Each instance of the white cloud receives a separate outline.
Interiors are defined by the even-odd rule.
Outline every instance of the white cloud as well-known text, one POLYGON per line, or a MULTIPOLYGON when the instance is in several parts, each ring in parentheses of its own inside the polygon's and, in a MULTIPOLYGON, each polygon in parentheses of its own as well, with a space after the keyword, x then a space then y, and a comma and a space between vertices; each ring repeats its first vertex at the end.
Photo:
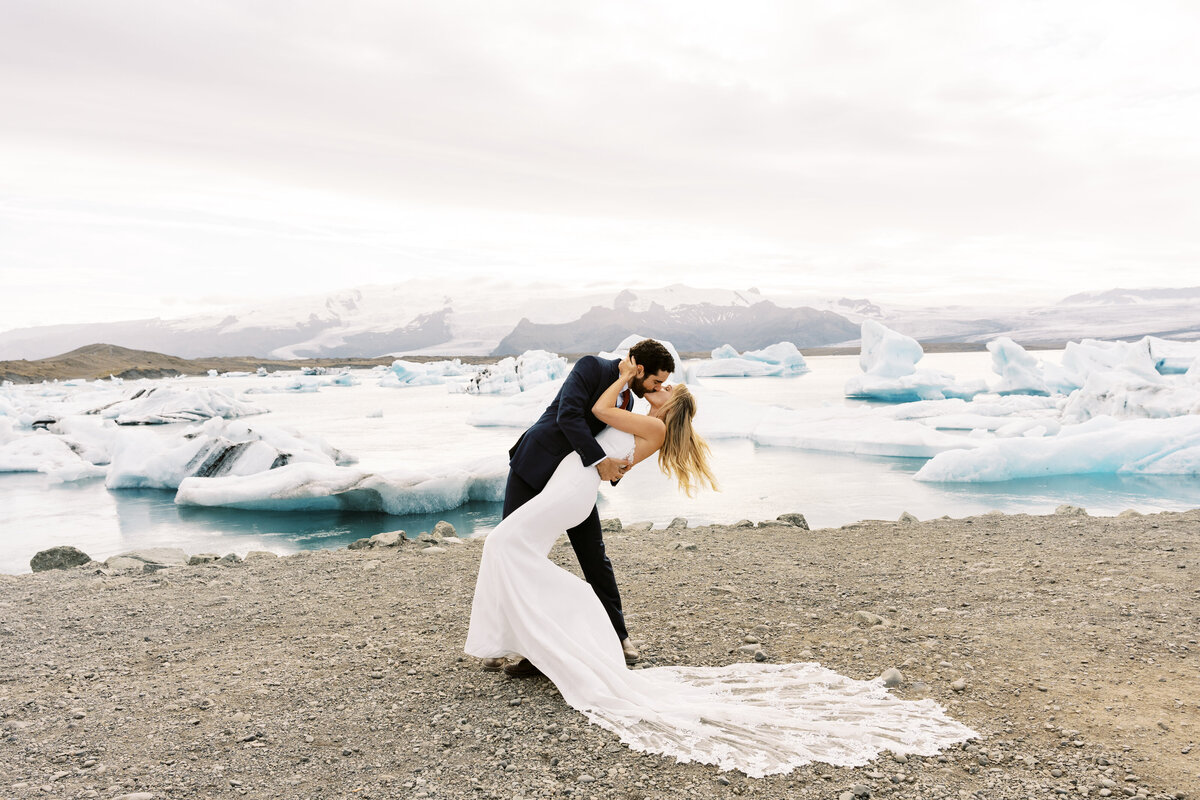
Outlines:
POLYGON ((1200 95, 1196 12, 1187 4, 891 2, 507 4, 462 1, 431 4, 357 3, 11 2, 0 30, 0 101, 8 113, 0 138, 0 269, 13 312, 5 325, 185 313, 186 303, 162 304, 162 296, 302 293, 428 274, 472 274, 500 268, 522 276, 634 279, 646 274, 700 283, 768 284, 859 296, 1063 295, 1088 287, 1189 284, 1200 254, 1195 187, 1200 171, 1200 95))

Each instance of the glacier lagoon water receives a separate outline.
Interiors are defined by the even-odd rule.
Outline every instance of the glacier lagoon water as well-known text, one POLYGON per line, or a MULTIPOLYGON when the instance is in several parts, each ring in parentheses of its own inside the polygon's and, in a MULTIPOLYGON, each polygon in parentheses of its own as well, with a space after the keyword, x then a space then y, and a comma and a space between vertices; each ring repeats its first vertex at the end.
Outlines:
MULTIPOLYGON (((1200 507, 1200 483, 1191 477, 1076 476, 982 484, 927 484, 911 479, 925 460, 844 455, 756 445, 746 440, 714 440, 712 459, 723 488, 691 499, 680 493, 647 462, 616 487, 603 486, 599 503, 601 516, 663 524, 678 516, 697 524, 771 519, 784 512, 803 512, 813 527, 835 526, 863 519, 896 519, 904 510, 923 519, 945 515, 960 517, 994 510, 1045 514, 1064 502, 1085 507, 1093 514, 1114 514, 1128 507, 1147 512, 1200 507)), ((241 553, 261 549, 279 552, 342 546, 358 538, 401 528, 413 536, 445 518, 464 536, 490 529, 500 520, 500 503, 473 503, 437 514, 398 517, 379 513, 303 512, 261 512, 176 506, 172 490, 107 490, 100 479, 57 485, 41 474, 2 474, 0 480, 0 572, 27 572, 32 554, 55 544, 73 544, 97 559, 143 546, 178 546, 188 552, 241 553)), ((444 385, 383 389, 366 373, 355 387, 326 387, 316 393, 252 395, 271 413, 251 418, 315 434, 359 459, 359 467, 372 470, 433 468, 505 451, 521 432, 517 429, 476 427, 466 424, 467 415, 502 398, 449 393, 444 385)), ((857 356, 809 358, 811 373, 797 378, 705 378, 704 386, 750 401, 800 409, 860 402, 842 398, 844 380, 859 372, 857 356)), ((991 378, 988 353, 927 354, 920 366, 946 370, 961 379, 991 378)), ((262 378, 188 378, 190 384, 241 390, 263 386, 262 378)))

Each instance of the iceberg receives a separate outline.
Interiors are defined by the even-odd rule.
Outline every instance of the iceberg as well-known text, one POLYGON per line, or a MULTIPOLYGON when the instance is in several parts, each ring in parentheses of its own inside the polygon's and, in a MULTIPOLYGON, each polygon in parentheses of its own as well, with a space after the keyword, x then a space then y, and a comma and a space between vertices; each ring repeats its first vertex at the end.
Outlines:
POLYGON ((513 394, 526 391, 534 386, 564 379, 567 373, 567 362, 565 358, 543 350, 529 350, 516 357, 507 357, 492 365, 480 367, 475 373, 464 380, 451 382, 448 388, 452 392, 475 394, 513 394))
POLYGON ((1150 355, 1158 372, 1165 375, 1182 374, 1187 373, 1192 364, 1200 358, 1200 341, 1183 341, 1169 340, 1148 336, 1146 340, 1150 355))
POLYGON ((712 351, 710 360, 702 360, 694 363, 692 374, 698 377, 770 377, 781 376, 792 377, 808 373, 809 369, 801 353, 792 342, 781 342, 762 349, 739 354, 732 346, 727 344, 712 351))
POLYGON ((267 413, 265 409, 247 401, 235 399, 227 390, 156 385, 140 389, 130 398, 93 410, 107 419, 114 419, 117 425, 150 425, 180 422, 193 422, 218 417, 227 419, 256 414, 267 413))
POLYGON ((106 484, 109 489, 138 488, 176 489, 184 479, 194 476, 246 476, 272 470, 293 463, 310 463, 329 466, 353 463, 353 459, 316 437, 306 437, 278 427, 215 419, 172 435, 163 435, 155 431, 122 430, 113 445, 113 455, 106 484))
POLYGON ((1152 379, 1142 373, 1113 370, 1094 373, 1087 377, 1082 386, 1067 398, 1061 415, 1064 422, 1082 422, 1094 417, 1105 416, 1124 418, 1162 418, 1200 413, 1200 385, 1188 380, 1172 380, 1156 373, 1152 379))
POLYGON ((1047 476, 1097 473, 1179 475, 1200 475, 1200 416, 1191 415, 1160 419, 1119 420, 1101 415, 1081 424, 1064 426, 1057 436, 1045 437, 996 439, 969 450, 953 450, 937 454, 916 473, 915 480, 930 482, 990 482, 1047 476))
POLYGON ((95 465, 83 459, 60 437, 45 431, 40 431, 16 437, 0 445, 0 472, 41 472, 58 481, 74 481, 104 476, 107 470, 102 466, 95 465))
POLYGON ((963 384, 956 383, 953 375, 932 369, 918 370, 915 365, 925 354, 916 340, 887 328, 874 320, 863 320, 861 332, 860 367, 864 374, 847 379, 844 390, 846 397, 897 402, 953 398, 968 399, 987 390, 984 381, 973 381, 963 384))
POLYGON ((499 502, 503 499, 508 467, 506 455, 498 455, 466 464, 422 472, 410 471, 368 472, 352 468, 310 463, 296 463, 246 477, 189 477, 181 483, 174 502, 180 505, 280 511, 344 510, 382 512, 397 515, 435 513, 455 508, 471 501, 499 502))
POLYGON ((431 385, 445 383, 449 377, 468 375, 474 371, 473 367, 463 364, 459 358, 451 361, 413 362, 400 359, 394 362, 379 381, 380 386, 390 388, 407 386, 431 385))
POLYGON ((1052 393, 1044 375, 1042 363, 1009 337, 1001 337, 987 343, 987 349, 991 353, 993 371, 1000 376, 1000 380, 990 388, 992 392, 1003 395, 1015 394, 1048 395, 1052 393))

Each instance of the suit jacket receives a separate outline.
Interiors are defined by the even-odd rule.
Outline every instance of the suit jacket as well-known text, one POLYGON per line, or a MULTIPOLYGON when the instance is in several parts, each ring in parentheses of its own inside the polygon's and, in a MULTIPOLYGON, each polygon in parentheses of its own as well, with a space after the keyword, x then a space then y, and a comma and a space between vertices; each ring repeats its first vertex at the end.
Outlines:
POLYGON ((543 489, 564 456, 573 450, 578 452, 585 465, 595 464, 607 455, 594 437, 607 426, 595 417, 591 409, 604 392, 619 377, 619 360, 607 360, 589 355, 582 358, 575 364, 557 395, 539 419, 518 440, 510 450, 510 469, 537 491, 543 489))

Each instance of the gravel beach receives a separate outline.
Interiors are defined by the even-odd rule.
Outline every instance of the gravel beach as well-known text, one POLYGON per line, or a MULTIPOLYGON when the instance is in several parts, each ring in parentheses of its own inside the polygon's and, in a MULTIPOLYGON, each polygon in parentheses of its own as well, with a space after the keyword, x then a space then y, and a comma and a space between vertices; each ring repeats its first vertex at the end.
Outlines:
MULTIPOLYGON (((815 661, 857 679, 888 675, 900 697, 933 697, 981 737, 933 757, 883 757, 860 769, 813 765, 761 780, 634 752, 566 706, 548 681, 487 673, 461 653, 482 541, 405 540, 401 544, 156 568, 119 561, 115 570, 96 564, 0 578, 0 798, 623 798, 897 798, 1198 797, 1200 786, 1200 511, 1096 518, 1066 507, 1050 517, 987 515, 964 519, 863 523, 816 531, 776 523, 646 530, 644 525, 611 523, 606 538, 643 665, 815 661)), ((577 572, 573 553, 563 539, 552 557, 577 572)))

